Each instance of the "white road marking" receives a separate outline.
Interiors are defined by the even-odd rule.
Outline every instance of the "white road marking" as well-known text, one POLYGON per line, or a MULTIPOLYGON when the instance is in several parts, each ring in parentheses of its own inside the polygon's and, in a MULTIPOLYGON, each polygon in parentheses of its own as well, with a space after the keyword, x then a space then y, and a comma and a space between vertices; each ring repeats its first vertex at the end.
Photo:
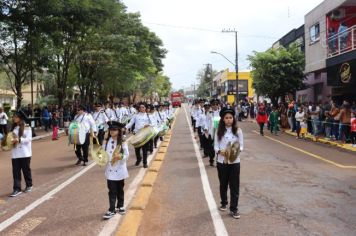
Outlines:
POLYGON ((54 195, 66 187, 73 182, 92 168, 97 164, 94 162, 67 180, 48 193, 29 205, 24 209, 18 212, 11 217, 4 221, 0 223, 0 232, 4 230, 8 227, 14 223, 19 220, 28 213, 46 201, 51 199, 54 195))
MULTIPOLYGON (((195 139, 194 134, 191 128, 189 126, 189 128, 195 151, 198 162, 198 166, 199 166, 202 183, 205 196, 214 225, 216 235, 221 236, 228 235, 228 233, 225 226, 220 214, 219 214, 215 200, 212 192, 208 178, 198 145, 195 139)), ((185 114, 188 123, 189 125, 189 120, 185 106, 184 104, 183 106, 185 114)))
MULTIPOLYGON (((127 207, 131 202, 140 184, 143 179, 148 168, 147 169, 141 168, 139 172, 131 183, 128 189, 125 193, 125 202, 124 207, 127 208, 127 207)), ((112 235, 116 230, 122 218, 122 215, 118 214, 117 214, 105 224, 103 228, 99 234, 99 236, 105 236, 112 235)), ((160 141, 159 141, 157 145, 157 147, 151 155, 149 155, 147 160, 148 164, 148 166, 155 155, 158 149, 159 149, 160 141)))

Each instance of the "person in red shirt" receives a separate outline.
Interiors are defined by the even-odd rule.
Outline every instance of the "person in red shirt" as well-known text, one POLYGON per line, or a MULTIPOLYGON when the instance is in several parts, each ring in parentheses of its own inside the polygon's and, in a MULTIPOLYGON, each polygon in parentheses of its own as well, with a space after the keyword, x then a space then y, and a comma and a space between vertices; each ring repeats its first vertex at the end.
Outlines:
POLYGON ((352 146, 355 147, 356 147, 356 111, 353 111, 351 119, 351 134, 352 146))
POLYGON ((261 103, 258 108, 258 110, 256 120, 260 127, 260 133, 263 137, 264 133, 263 131, 265 123, 267 123, 268 119, 268 118, 265 105, 264 103, 261 103))

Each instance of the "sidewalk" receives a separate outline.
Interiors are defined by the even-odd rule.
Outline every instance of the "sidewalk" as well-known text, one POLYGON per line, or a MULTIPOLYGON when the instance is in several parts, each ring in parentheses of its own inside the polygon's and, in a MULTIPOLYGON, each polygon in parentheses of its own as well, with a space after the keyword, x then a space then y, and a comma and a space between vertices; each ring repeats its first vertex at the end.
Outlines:
MULTIPOLYGON (((334 146, 345 149, 349 151, 353 151, 356 152, 356 148, 351 146, 353 145, 351 144, 344 144, 337 142, 329 140, 328 140, 325 138, 319 137, 321 138, 316 138, 312 135, 308 134, 306 136, 307 139, 312 141, 321 143, 329 145, 334 146)), ((283 131, 285 132, 285 133, 293 136, 297 136, 298 135, 294 132, 292 132, 288 129, 283 131)))
MULTIPOLYGON (((306 138, 311 141, 317 142, 325 144, 332 146, 338 147, 346 150, 356 152, 356 148, 351 146, 353 145, 351 144, 344 144, 322 138, 321 137, 316 139, 313 135, 306 135, 306 138)), ((294 132, 292 132, 288 129, 283 130, 281 131, 289 135, 291 135, 296 137, 298 135, 294 132)), ((248 122, 257 123, 255 119, 251 119, 249 118, 242 122, 248 122)))

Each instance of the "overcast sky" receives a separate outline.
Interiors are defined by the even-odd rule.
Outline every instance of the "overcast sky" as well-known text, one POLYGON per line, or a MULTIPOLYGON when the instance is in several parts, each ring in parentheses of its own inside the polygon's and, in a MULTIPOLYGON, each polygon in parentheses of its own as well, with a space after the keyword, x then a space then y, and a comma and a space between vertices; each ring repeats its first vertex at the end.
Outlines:
POLYGON ((238 30, 239 70, 248 70, 249 63, 245 58, 254 51, 263 51, 269 48, 276 41, 291 30, 304 24, 304 16, 315 7, 323 1, 321 0, 222 0, 217 1, 209 0, 123 0, 129 12, 140 12, 143 23, 159 36, 163 40, 164 46, 168 51, 167 57, 164 61, 164 73, 170 77, 174 89, 179 89, 197 83, 196 74, 205 64, 211 63, 214 69, 219 71, 228 67, 233 70, 233 66, 221 56, 209 52, 214 51, 220 52, 233 62, 235 57, 235 42, 233 34, 221 33, 222 29, 234 28, 238 30))

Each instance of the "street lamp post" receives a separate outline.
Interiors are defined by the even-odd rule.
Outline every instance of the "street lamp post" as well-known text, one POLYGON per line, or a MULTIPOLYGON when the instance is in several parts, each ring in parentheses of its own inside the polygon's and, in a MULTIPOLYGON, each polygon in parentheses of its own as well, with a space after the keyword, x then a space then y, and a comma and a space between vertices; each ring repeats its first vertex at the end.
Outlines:
POLYGON ((210 52, 212 53, 221 55, 223 57, 233 65, 234 65, 236 74, 236 97, 235 104, 236 106, 239 100, 239 92, 238 75, 238 43, 237 34, 237 30, 233 29, 234 30, 229 29, 227 30, 223 29, 222 32, 225 33, 234 33, 235 35, 235 63, 232 62, 226 57, 222 54, 214 51, 210 52))

